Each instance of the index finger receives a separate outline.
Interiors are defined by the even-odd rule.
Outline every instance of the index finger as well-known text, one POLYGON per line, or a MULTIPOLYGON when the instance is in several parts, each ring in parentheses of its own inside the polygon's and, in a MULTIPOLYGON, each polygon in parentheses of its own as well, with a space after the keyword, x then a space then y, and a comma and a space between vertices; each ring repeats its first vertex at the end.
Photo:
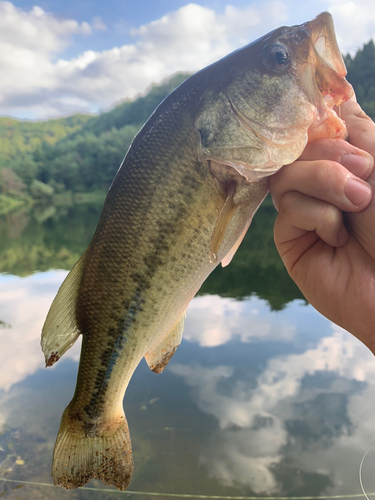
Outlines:
POLYGON ((345 120, 348 132, 348 141, 355 146, 370 153, 375 158, 375 125, 371 118, 367 115, 355 101, 351 99, 341 106, 341 116, 343 120, 345 120))
POLYGON ((374 161, 372 155, 345 141, 340 139, 320 139, 307 144, 305 149, 299 158, 299 160, 311 161, 316 160, 330 160, 344 165, 350 172, 359 177, 366 180, 372 172, 374 161))

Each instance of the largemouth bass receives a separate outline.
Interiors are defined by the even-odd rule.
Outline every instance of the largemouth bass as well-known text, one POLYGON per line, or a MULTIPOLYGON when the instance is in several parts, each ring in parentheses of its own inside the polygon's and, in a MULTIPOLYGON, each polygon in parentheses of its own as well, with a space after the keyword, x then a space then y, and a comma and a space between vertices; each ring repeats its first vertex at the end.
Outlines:
POLYGON ((76 488, 95 478, 124 490, 131 480, 133 465, 130 436, 122 404, 125 391, 135 369, 144 356, 152 371, 161 373, 181 341, 186 308, 206 278, 220 262, 225 266, 229 263, 251 223, 253 215, 268 192, 267 177, 298 158, 308 141, 323 137, 339 138, 345 136, 345 126, 333 109, 351 97, 353 88, 345 81, 346 70, 337 45, 331 16, 326 12, 313 20, 299 26, 280 28, 190 77, 161 103, 135 138, 109 190, 97 229, 87 250, 66 278, 53 302, 43 327, 42 344, 47 366, 51 366, 71 347, 81 333, 83 338, 78 377, 74 397, 64 412, 54 451, 52 473, 55 485, 76 488))

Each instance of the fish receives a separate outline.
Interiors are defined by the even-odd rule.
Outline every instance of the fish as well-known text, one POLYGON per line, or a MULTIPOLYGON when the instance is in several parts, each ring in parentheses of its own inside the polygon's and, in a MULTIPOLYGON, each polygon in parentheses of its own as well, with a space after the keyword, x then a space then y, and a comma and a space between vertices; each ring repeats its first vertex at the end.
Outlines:
POLYGON ((331 15, 323 12, 313 20, 297 26, 279 28, 198 72, 186 80, 159 105, 133 141, 109 189, 97 228, 89 246, 63 282, 50 308, 43 327, 41 344, 47 367, 53 366, 82 334, 82 345, 75 394, 63 414, 53 454, 52 473, 54 484, 69 489, 78 488, 94 478, 123 491, 129 485, 133 470, 132 445, 123 406, 125 391, 134 372, 143 357, 152 371, 161 373, 181 343, 186 309, 205 279, 218 264, 228 265, 247 231, 256 211, 268 192, 268 177, 299 157, 307 143, 322 137, 343 138, 346 133, 345 124, 334 110, 353 95, 352 87, 345 79, 346 69, 338 47, 331 15))

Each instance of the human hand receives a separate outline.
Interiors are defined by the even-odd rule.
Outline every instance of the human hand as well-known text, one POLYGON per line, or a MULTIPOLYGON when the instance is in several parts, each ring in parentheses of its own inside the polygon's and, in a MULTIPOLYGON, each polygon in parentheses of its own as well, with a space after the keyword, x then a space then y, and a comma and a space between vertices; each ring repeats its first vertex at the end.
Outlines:
POLYGON ((300 159, 290 165, 284 167, 270 179, 270 189, 275 205, 279 212, 275 225, 274 234, 276 246, 289 273, 309 302, 324 315, 356 336, 375 353, 375 200, 371 197, 375 186, 374 158, 375 154, 375 124, 363 112, 357 103, 351 100, 341 107, 342 118, 346 121, 349 136, 348 141, 323 139, 308 144, 300 159))

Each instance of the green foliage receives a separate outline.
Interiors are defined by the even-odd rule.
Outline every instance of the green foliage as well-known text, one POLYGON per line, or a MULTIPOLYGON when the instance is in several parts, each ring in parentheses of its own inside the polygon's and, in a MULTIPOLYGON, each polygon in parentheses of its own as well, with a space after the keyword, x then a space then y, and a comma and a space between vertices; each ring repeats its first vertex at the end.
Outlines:
POLYGON ((348 72, 347 79, 354 87, 358 101, 364 110, 371 118, 375 120, 375 45, 373 40, 371 40, 358 51, 353 59, 349 53, 344 59, 348 72))
POLYGON ((3 194, 22 193, 24 190, 25 186, 23 182, 14 170, 10 168, 3 168, 0 172, 0 184, 1 190, 3 194))
MULTIPOLYGON (((46 271, 50 269, 71 269, 86 248, 91 238, 98 220, 102 205, 82 205, 71 207, 61 207, 56 208, 52 206, 43 207, 34 206, 32 210, 14 211, 0 218, 0 272, 23 276, 31 274, 37 271, 46 271)), ((0 209, 1 207, 1 194, 0 196, 0 209)))
MULTIPOLYGON (((19 194, 29 195, 37 201, 47 201, 55 193, 62 196, 67 193, 87 193, 100 190, 107 191, 135 135, 157 106, 168 94, 189 75, 181 74, 172 78, 166 83, 152 88, 147 94, 132 101, 127 101, 117 106, 112 110, 93 117, 86 115, 75 115, 70 117, 40 122, 21 121, 6 117, 0 117, 0 186, 4 185, 1 172, 5 172, 4 176, 18 186, 15 191, 19 194)), ((9 197, 10 191, 5 187, 1 192, 9 197)))
POLYGON ((7 117, 0 117, 0 169, 5 166, 9 166, 18 158, 20 154, 25 157, 33 153, 44 144, 55 144, 57 141, 79 129, 83 126, 86 121, 91 117, 87 115, 74 115, 67 118, 63 118, 45 121, 21 121, 7 117))
POLYGON ((37 199, 42 201, 49 200, 51 199, 54 192, 54 188, 36 179, 34 179, 30 187, 30 192, 34 199, 37 199))
POLYGON ((32 199, 27 197, 19 198, 7 196, 3 194, 0 194, 0 215, 4 215, 14 211, 18 211, 22 208, 32 206, 32 199))
POLYGON ((132 101, 127 101, 117 106, 112 110, 91 118, 78 130, 54 144, 43 144, 43 148, 36 151, 33 158, 34 163, 38 165, 37 178, 42 181, 51 185, 56 182, 73 192, 84 192, 101 189, 107 191, 134 137, 141 127, 161 101, 178 85, 187 78, 188 74, 179 74, 172 78, 168 82, 152 88, 145 96, 139 97, 132 101))
POLYGON ((118 130, 114 127, 108 132, 103 132, 97 137, 91 132, 87 132, 83 135, 76 135, 58 143, 54 146, 45 146, 43 160, 39 162, 38 178, 42 181, 51 185, 56 183, 73 192, 85 192, 99 189, 107 190, 134 136, 138 132, 138 127, 129 125, 118 130))

